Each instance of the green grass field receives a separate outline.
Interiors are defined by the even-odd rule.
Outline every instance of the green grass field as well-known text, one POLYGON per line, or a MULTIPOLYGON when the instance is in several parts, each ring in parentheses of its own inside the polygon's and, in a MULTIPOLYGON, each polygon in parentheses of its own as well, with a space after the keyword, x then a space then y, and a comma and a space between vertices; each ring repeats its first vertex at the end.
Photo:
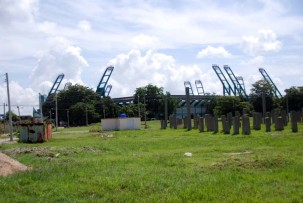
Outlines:
POLYGON ((252 131, 252 135, 225 135, 221 133, 213 134, 209 132, 200 133, 196 130, 188 131, 181 129, 176 130, 170 129, 160 130, 160 121, 148 122, 149 128, 135 131, 93 132, 86 132, 90 129, 98 129, 99 125, 79 128, 60 129, 60 133, 53 135, 53 139, 47 142, 38 144, 8 144, 0 145, 0 150, 28 166, 32 167, 31 171, 0 178, 0 202, 303 202, 303 127, 300 123, 298 133, 294 133, 288 128, 281 132, 275 131, 266 134, 263 125, 260 131, 252 131), (185 152, 192 152, 192 157, 183 156, 185 152))

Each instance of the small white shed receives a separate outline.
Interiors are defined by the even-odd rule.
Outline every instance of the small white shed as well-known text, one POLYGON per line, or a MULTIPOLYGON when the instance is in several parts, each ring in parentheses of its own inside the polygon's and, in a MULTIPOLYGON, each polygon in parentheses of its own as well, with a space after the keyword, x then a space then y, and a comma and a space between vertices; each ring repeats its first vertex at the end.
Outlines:
POLYGON ((141 122, 139 117, 134 117, 130 118, 117 118, 101 119, 102 130, 106 131, 117 130, 137 130, 141 129, 141 122))

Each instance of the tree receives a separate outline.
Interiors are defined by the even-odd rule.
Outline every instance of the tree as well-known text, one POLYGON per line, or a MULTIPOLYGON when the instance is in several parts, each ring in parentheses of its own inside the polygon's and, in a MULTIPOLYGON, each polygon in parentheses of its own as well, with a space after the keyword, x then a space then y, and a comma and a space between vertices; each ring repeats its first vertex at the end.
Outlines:
MULTIPOLYGON (((88 113, 88 123, 94 122, 98 122, 100 118, 100 113, 104 110, 97 109, 104 103, 99 95, 90 88, 78 84, 70 86, 67 90, 62 90, 57 94, 58 110, 58 121, 67 121, 67 114, 69 109, 70 117, 69 115, 70 124, 81 125, 86 124, 86 108, 88 113)), ((43 105, 43 114, 46 116, 51 114, 51 112, 55 112, 55 94, 53 94, 48 97, 46 102, 43 105)), ((112 100, 110 99, 104 98, 104 100, 112 100)))
MULTIPOLYGON (((18 116, 13 112, 11 113, 12 117, 12 121, 15 122, 19 121, 20 120, 19 116, 18 116)), ((7 122, 9 119, 9 112, 6 112, 5 119, 7 122)))
POLYGON ((169 92, 166 92, 166 95, 163 93, 163 89, 161 86, 160 88, 151 84, 148 85, 144 87, 140 87, 136 89, 134 97, 134 104, 138 105, 139 100, 141 115, 143 115, 144 109, 144 105, 143 106, 140 104, 144 104, 144 98, 145 99, 147 118, 151 119, 152 118, 158 118, 164 119, 165 107, 164 96, 168 96, 167 97, 168 114, 171 114, 175 112, 177 105, 177 100, 173 98, 169 92))
POLYGON ((288 106, 289 111, 298 111, 302 109, 303 105, 303 88, 300 88, 292 87, 290 88, 285 90, 286 95, 285 96, 283 99, 283 105, 286 109, 287 108, 287 104, 288 106))
MULTIPOLYGON (((141 87, 137 88, 135 92, 134 98, 138 98, 139 96, 139 103, 143 103, 143 105, 145 101, 146 107, 146 111, 148 119, 149 118, 158 118, 160 113, 160 107, 163 101, 163 89, 161 86, 160 88, 151 84, 148 85, 144 87, 141 87)), ((138 104, 138 99, 134 99, 134 103, 137 104, 138 104)))
POLYGON ((216 98, 216 105, 214 109, 214 114, 218 116, 222 115, 226 115, 227 113, 232 112, 238 111, 241 112, 243 107, 243 101, 242 103, 239 97, 231 96, 219 96, 217 97, 216 98))
POLYGON ((254 111, 258 112, 262 112, 263 111, 262 100, 262 96, 263 92, 265 95, 266 107, 266 111, 269 111, 275 108, 279 108, 280 106, 280 100, 274 97, 273 91, 273 87, 265 80, 260 80, 251 85, 253 86, 251 90, 250 97, 250 101, 253 106, 254 111))

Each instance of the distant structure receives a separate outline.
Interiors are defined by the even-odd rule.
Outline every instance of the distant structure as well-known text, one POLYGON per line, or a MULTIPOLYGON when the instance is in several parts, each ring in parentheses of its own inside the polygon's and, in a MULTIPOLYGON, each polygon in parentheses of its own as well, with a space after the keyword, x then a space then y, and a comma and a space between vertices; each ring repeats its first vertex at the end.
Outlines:
POLYGON ((225 76, 218 65, 213 64, 212 67, 222 84, 223 86, 223 95, 225 96, 226 94, 230 96, 232 95, 236 96, 236 92, 235 91, 229 83, 225 76))
POLYGON ((239 83, 240 87, 238 88, 242 88, 246 93, 243 77, 242 76, 238 76, 236 77, 239 83))
POLYGON ((184 84, 185 88, 189 87, 187 88, 189 88, 189 93, 190 95, 194 95, 191 83, 189 81, 185 81, 184 84))
POLYGON ((56 93, 58 89, 58 88, 60 85, 64 77, 64 74, 62 74, 58 75, 58 76, 51 89, 49 92, 48 96, 50 96, 52 94, 56 93))
POLYGON ((105 96, 108 97, 111 91, 112 87, 112 85, 110 84, 106 86, 105 92, 105 96))
POLYGON ((282 95, 272 80, 265 70, 264 68, 259 68, 259 71, 267 82, 272 86, 274 95, 278 98, 282 97, 282 95))
POLYGON ((198 95, 205 95, 205 94, 202 82, 201 80, 195 80, 195 83, 198 95))
POLYGON ((41 111, 43 103, 46 102, 47 99, 53 94, 57 93, 59 87, 64 77, 64 76, 63 72, 62 74, 59 74, 56 79, 53 85, 48 94, 49 95, 43 95, 39 93, 39 109, 35 110, 37 109, 33 108, 33 117, 35 118, 42 117, 42 109, 41 111))
POLYGON ((105 71, 97 87, 96 92, 101 95, 100 96, 104 97, 109 96, 109 94, 112 88, 112 85, 107 86, 108 81, 114 69, 114 67, 112 66, 108 66, 105 71))
POLYGON ((238 77, 237 78, 231 69, 228 65, 224 65, 224 68, 229 77, 232 82, 232 83, 234 86, 234 92, 235 92, 237 96, 242 95, 246 97, 247 99, 248 97, 245 90, 243 78, 241 76, 242 82, 242 84, 239 82, 238 77))

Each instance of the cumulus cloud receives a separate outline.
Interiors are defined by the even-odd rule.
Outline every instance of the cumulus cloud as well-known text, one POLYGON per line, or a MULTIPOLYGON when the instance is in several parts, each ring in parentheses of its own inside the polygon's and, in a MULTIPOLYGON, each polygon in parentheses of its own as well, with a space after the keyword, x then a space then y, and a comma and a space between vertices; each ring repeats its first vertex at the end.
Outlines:
MULTIPOLYGON (((31 115, 32 113, 32 108, 34 107, 38 108, 38 93, 33 90, 30 88, 25 88, 21 86, 18 82, 14 81, 10 81, 9 85, 10 89, 10 98, 12 110, 16 115, 18 112, 17 106, 19 106, 20 114, 21 115, 31 115)), ((1 100, 1 104, 5 103, 6 104, 8 103, 7 96, 7 90, 6 83, 5 85, 4 83, 0 85, 0 95, 2 95, 1 100)), ((8 111, 8 107, 6 107, 6 112, 8 111)))
POLYGON ((131 42, 134 47, 138 49, 147 49, 154 48, 158 45, 159 41, 157 37, 147 35, 143 34, 141 34, 136 36, 131 39, 131 42))
POLYGON ((83 20, 79 22, 78 25, 79 28, 84 31, 89 31, 91 28, 91 24, 87 21, 83 20))
POLYGON ((30 78, 34 87, 38 88, 39 91, 43 91, 43 93, 47 93, 51 87, 53 83, 59 74, 63 73, 68 81, 75 83, 83 84, 81 78, 81 74, 84 68, 88 66, 88 62, 86 60, 81 54, 81 48, 69 44, 69 42, 63 38, 57 38, 49 40, 53 47, 49 50, 39 55, 41 55, 37 63, 37 65, 33 70, 30 76, 30 78))
POLYGON ((213 57, 217 57, 230 58, 232 56, 225 48, 221 46, 217 47, 207 46, 206 48, 201 50, 201 51, 198 52, 197 57, 198 58, 213 57))
POLYGON ((177 65, 175 60, 172 56, 149 50, 143 53, 139 50, 132 50, 125 54, 121 54, 109 61, 109 65, 114 65, 115 69, 109 82, 113 85, 111 96, 116 97, 129 96, 134 94, 136 88, 148 85, 149 84, 157 85, 159 87, 163 87, 164 91, 168 91, 174 94, 184 94, 184 81, 191 81, 193 84, 195 80, 200 79, 203 83, 208 84, 205 91, 212 92, 221 91, 220 84, 215 82, 216 81, 214 73, 207 66, 205 70, 195 65, 177 65))
POLYGON ((33 20, 35 12, 37 11, 37 7, 38 1, 36 0, 3 0, 1 1, 0 2, 0 26, 3 25, 8 25, 15 22, 28 22, 33 20))
POLYGON ((262 56, 257 56, 253 58, 248 61, 249 64, 254 65, 259 65, 260 67, 261 63, 262 65, 264 61, 264 57, 262 56))
POLYGON ((280 50, 282 46, 282 43, 277 39, 277 35, 271 30, 259 30, 257 36, 245 36, 244 35, 242 44, 243 50, 244 52, 250 55, 257 55, 261 53, 270 52, 276 52, 280 50))

